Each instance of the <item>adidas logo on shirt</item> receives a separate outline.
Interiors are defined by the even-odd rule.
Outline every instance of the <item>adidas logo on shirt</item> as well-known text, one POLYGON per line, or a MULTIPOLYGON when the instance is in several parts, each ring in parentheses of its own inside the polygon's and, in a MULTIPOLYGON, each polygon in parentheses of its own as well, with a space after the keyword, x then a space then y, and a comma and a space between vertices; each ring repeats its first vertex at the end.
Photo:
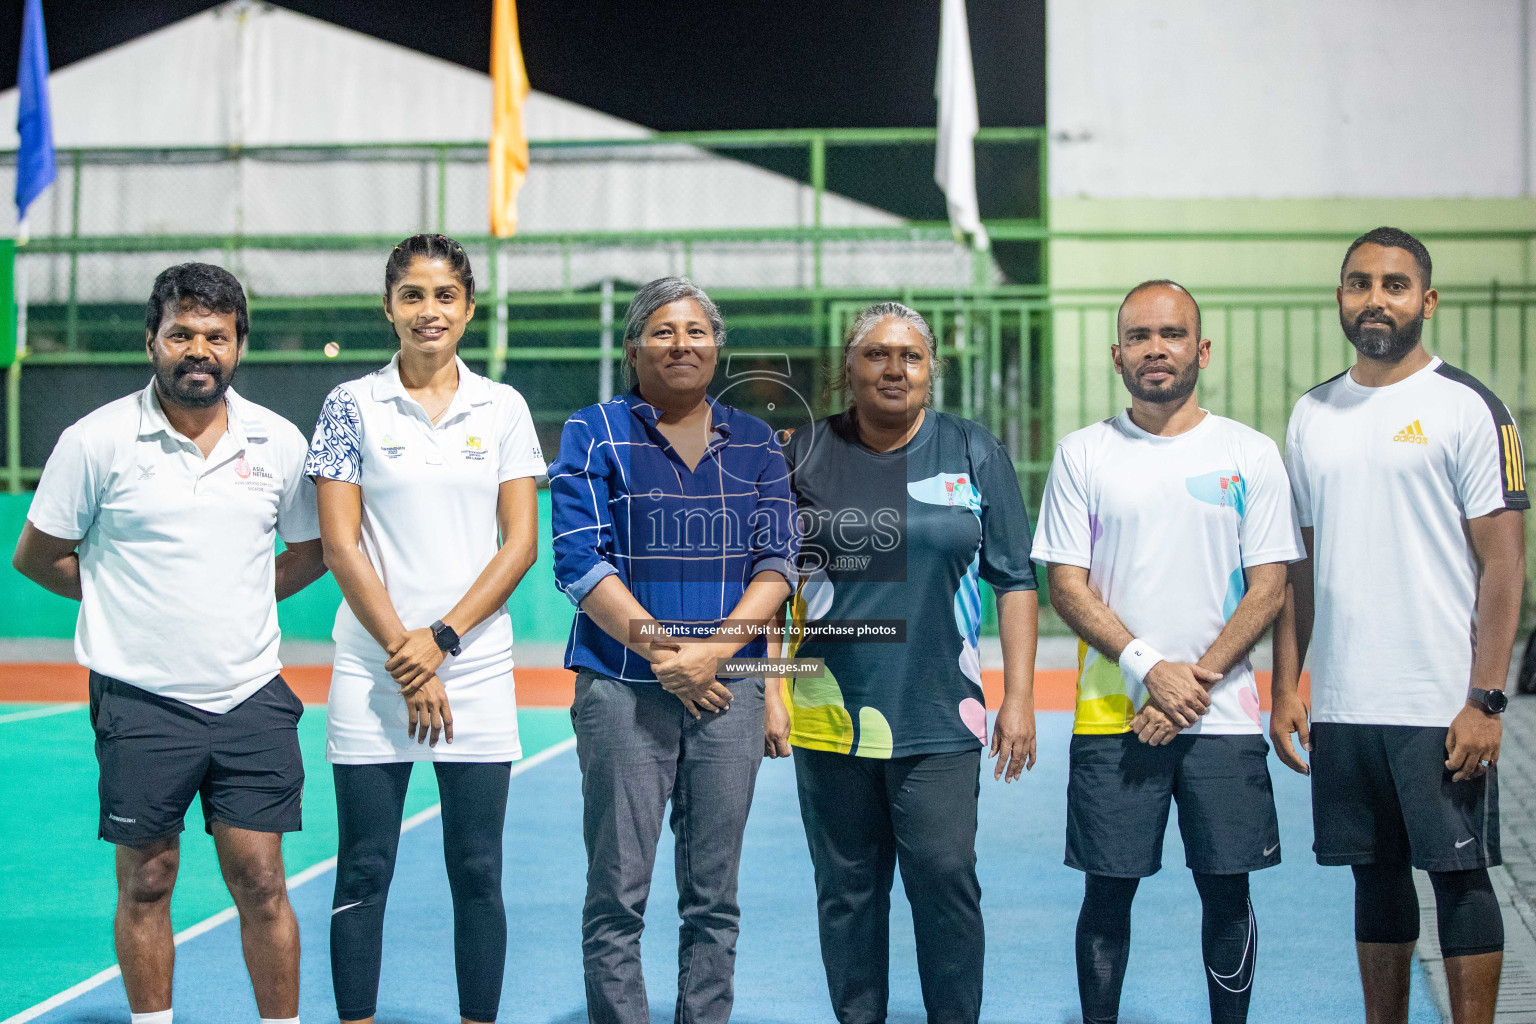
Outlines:
POLYGON ((1418 420, 1417 419, 1393 437, 1393 441, 1423 445, 1427 445, 1427 439, 1418 420))

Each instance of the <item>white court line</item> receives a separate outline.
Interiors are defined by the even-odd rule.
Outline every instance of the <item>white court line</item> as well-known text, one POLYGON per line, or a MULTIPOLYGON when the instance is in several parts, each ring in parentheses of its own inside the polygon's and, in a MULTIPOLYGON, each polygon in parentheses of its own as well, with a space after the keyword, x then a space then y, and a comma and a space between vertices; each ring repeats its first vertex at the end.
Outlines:
MULTIPOLYGON (((0 1024, 24 1024, 121 975, 120 966, 113 965, 57 994, 4 1020, 0 1024)), ((179 946, 237 917, 236 908, 230 907, 174 935, 174 944, 179 946)), ((517 776, 575 747, 576 739, 571 737, 518 762, 511 767, 510 776, 517 776)), ((286 883, 289 892, 336 867, 337 857, 330 857, 289 877, 286 883)), ((441 815, 441 804, 436 804, 413 815, 403 822, 401 830, 403 834, 441 815)))
POLYGON ((67 703, 32 709, 24 711, 0 714, 0 724, 10 722, 37 719, 67 713, 85 707, 84 703, 67 703))

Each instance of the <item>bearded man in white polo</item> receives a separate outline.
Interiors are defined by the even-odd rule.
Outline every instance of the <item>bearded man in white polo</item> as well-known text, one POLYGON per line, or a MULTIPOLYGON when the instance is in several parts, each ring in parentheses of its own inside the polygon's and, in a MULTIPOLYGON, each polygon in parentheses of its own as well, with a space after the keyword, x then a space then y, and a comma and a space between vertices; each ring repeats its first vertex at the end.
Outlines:
POLYGON ((229 388, 248 336, 248 309, 240 283, 222 268, 192 262, 167 269, 157 277, 146 311, 146 351, 155 374, 146 388, 91 412, 64 432, 47 462, 12 561, 17 570, 54 593, 81 601, 75 644, 77 659, 90 670, 90 702, 100 774, 99 837, 115 844, 119 895, 113 931, 133 1024, 170 1024, 174 950, 170 911, 185 812, 197 795, 241 922, 242 944, 262 1022, 298 1024, 299 933, 287 900, 281 834, 299 829, 304 774, 296 730, 303 706, 279 675, 277 602, 324 575, 313 484, 302 474, 307 442, 294 425, 229 388), (288 549, 275 555, 277 536, 288 549))

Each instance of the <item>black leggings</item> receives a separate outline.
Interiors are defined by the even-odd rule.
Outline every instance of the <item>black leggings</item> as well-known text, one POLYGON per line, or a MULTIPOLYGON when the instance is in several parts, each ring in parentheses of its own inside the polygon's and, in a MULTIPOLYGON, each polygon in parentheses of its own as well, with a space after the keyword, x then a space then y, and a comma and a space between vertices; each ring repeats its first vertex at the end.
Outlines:
MULTIPOLYGON (((375 1015, 382 950, 383 921, 389 884, 393 875, 411 762, 333 766, 340 837, 336 883, 331 920, 331 963, 338 1015, 343 1020, 361 1020, 375 1015)), ((494 1022, 499 1008, 506 952, 507 928, 501 888, 502 836, 510 771, 510 763, 435 762, 434 766, 440 793, 445 857, 454 910, 455 958, 461 1016, 475 1022, 494 1022)))
MULTIPOLYGON (((1487 869, 1428 873, 1436 896, 1438 934, 1443 958, 1450 958, 1502 951, 1504 944, 1502 917, 1487 869)), ((1411 943, 1419 938, 1419 905, 1411 868, 1408 863, 1357 865, 1353 867, 1355 881, 1355 930, 1358 943, 1411 943)))
MULTIPOLYGON (((1248 875, 1193 874, 1202 902, 1202 947, 1212 1024, 1241 1024, 1246 1021, 1256 967, 1257 931, 1249 897, 1248 875)), ((1086 875, 1085 895, 1077 927, 1076 948, 1079 989, 1084 1024, 1115 1024, 1118 1020, 1119 1001, 1129 953, 1131 905, 1140 879, 1086 875)))

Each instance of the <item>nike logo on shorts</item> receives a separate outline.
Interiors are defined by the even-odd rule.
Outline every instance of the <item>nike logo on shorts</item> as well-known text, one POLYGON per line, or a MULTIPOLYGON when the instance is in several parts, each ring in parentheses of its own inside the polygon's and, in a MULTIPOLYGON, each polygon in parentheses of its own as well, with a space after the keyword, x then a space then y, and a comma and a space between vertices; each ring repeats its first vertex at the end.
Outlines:
POLYGON ((1279 843, 1277 843, 1262 851, 1262 856, 1267 857, 1271 855, 1274 851, 1278 849, 1279 843))
POLYGON ((1470 837, 1466 839, 1458 842, 1454 844, 1456 849, 1460 849, 1475 841, 1475 837, 1470 837))
POLYGON ((332 909, 332 916, 360 905, 361 901, 356 902, 332 909))

